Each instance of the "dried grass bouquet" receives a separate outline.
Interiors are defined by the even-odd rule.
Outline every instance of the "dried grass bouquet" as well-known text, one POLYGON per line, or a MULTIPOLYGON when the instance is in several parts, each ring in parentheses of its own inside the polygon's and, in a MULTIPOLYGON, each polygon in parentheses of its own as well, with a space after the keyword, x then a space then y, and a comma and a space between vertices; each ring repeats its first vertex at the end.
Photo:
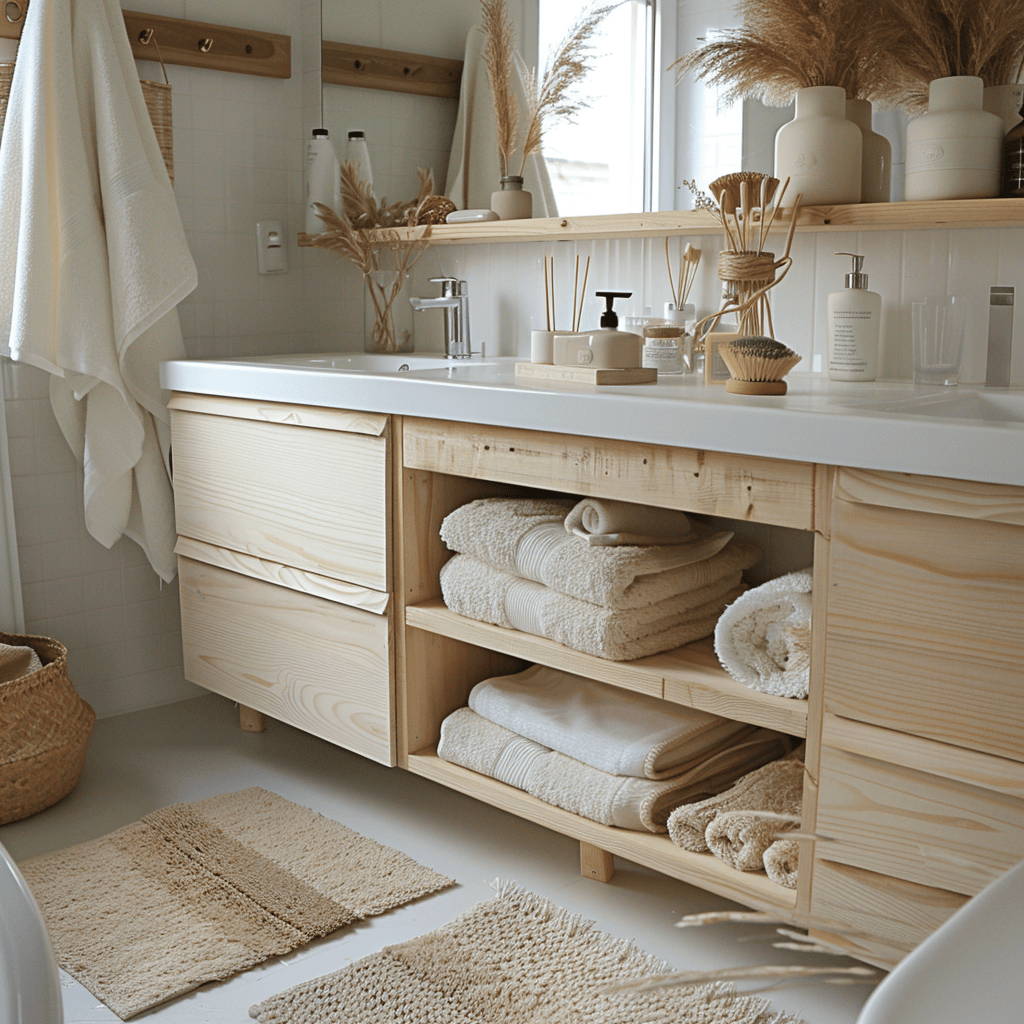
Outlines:
MULTIPOLYGON (((522 177, 527 157, 540 150, 544 131, 552 119, 572 121, 578 110, 587 105, 586 100, 574 92, 589 70, 588 58, 594 31, 612 7, 594 7, 582 12, 551 55, 539 82, 535 69, 529 69, 524 83, 528 101, 526 129, 521 148, 521 160, 518 174, 522 177)), ((499 159, 502 177, 509 176, 512 159, 518 146, 517 132, 521 111, 512 84, 514 68, 515 38, 506 0, 481 0, 482 28, 487 37, 483 58, 493 96, 498 138, 499 159)))

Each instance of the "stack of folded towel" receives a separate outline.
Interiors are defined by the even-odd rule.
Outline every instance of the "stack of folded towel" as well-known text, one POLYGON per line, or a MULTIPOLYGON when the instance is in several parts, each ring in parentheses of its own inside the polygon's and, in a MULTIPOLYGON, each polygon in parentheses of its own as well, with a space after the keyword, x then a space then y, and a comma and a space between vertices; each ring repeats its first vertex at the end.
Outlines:
POLYGON ((770 581, 743 594, 721 616, 715 630, 715 648, 722 665, 736 680, 753 689, 784 697, 807 698, 810 674, 812 568, 808 568, 770 581))
POLYGON ((759 560, 762 553, 753 545, 733 540, 731 532, 691 527, 685 515, 626 503, 523 498, 477 499, 453 511, 442 523, 441 538, 456 554, 441 570, 442 597, 450 609, 465 616, 549 638, 574 649, 611 660, 634 660, 710 636, 723 610, 744 592, 741 573, 759 560), (655 543, 622 543, 641 538, 655 543))
POLYGON ((438 754, 441 758, 518 788, 545 802, 603 824, 639 831, 666 832, 671 811, 682 803, 718 793, 753 768, 785 755, 795 744, 790 737, 546 667, 533 666, 518 674, 484 680, 471 690, 469 705, 454 712, 442 722, 438 754))
POLYGON ((671 840, 683 848, 695 852, 709 851, 729 865, 741 871, 765 870, 773 881, 789 888, 796 888, 798 861, 798 842, 779 837, 779 833, 799 828, 802 805, 803 765, 801 747, 782 758, 762 766, 739 779, 734 786, 707 799, 678 807, 669 817, 667 827, 671 840))

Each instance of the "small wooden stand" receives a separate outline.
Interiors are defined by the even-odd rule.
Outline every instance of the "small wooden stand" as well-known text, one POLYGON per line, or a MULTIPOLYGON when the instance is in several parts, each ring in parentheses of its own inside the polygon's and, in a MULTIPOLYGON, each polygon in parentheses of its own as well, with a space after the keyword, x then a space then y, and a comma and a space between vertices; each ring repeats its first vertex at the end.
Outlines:
POLYGON ((657 383, 657 368, 597 368, 586 366, 566 366, 525 362, 518 362, 515 366, 515 380, 533 384, 540 383, 603 385, 628 385, 657 383))
POLYGON ((239 715, 240 727, 242 731, 255 732, 261 732, 265 730, 266 724, 265 716, 260 712, 246 705, 239 704, 239 715))
POLYGON ((609 882, 614 874, 614 859, 613 855, 587 842, 580 841, 580 854, 581 876, 603 882, 609 882))

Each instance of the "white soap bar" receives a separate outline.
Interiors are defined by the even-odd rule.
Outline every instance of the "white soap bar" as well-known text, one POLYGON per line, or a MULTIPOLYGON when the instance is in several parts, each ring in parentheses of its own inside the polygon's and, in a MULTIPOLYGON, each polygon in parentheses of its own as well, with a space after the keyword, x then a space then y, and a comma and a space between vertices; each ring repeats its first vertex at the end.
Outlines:
POLYGON ((493 221, 499 219, 498 214, 489 209, 478 209, 474 210, 457 210, 448 214, 446 218, 446 223, 475 222, 493 221))

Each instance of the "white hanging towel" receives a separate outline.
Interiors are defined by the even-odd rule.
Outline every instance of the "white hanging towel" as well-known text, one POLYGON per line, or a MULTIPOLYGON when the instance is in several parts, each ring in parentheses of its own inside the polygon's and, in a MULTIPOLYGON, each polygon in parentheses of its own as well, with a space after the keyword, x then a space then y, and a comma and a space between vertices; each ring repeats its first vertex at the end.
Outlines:
MULTIPOLYGON (((489 209, 493 192, 500 189, 500 171, 496 123, 492 93, 483 58, 487 37, 482 29, 474 26, 467 36, 457 118, 449 164, 445 195, 461 209, 489 209)), ((524 189, 533 193, 533 217, 552 217, 558 215, 546 163, 541 152, 528 157, 523 171, 524 189)), ((512 86, 520 111, 518 130, 520 146, 526 131, 528 103, 524 83, 527 67, 519 54, 515 53, 512 86)), ((511 175, 519 172, 520 156, 512 158, 511 175)))
POLYGON ((0 326, 0 352, 49 371, 51 403, 67 441, 84 467, 85 519, 90 533, 108 548, 124 534, 141 545, 157 573, 167 582, 175 575, 173 501, 168 467, 169 419, 158 377, 159 362, 185 356, 176 305, 197 286, 197 277, 168 175, 146 110, 119 3, 115 0, 33 0, 25 19, 0 151, 0 326))

